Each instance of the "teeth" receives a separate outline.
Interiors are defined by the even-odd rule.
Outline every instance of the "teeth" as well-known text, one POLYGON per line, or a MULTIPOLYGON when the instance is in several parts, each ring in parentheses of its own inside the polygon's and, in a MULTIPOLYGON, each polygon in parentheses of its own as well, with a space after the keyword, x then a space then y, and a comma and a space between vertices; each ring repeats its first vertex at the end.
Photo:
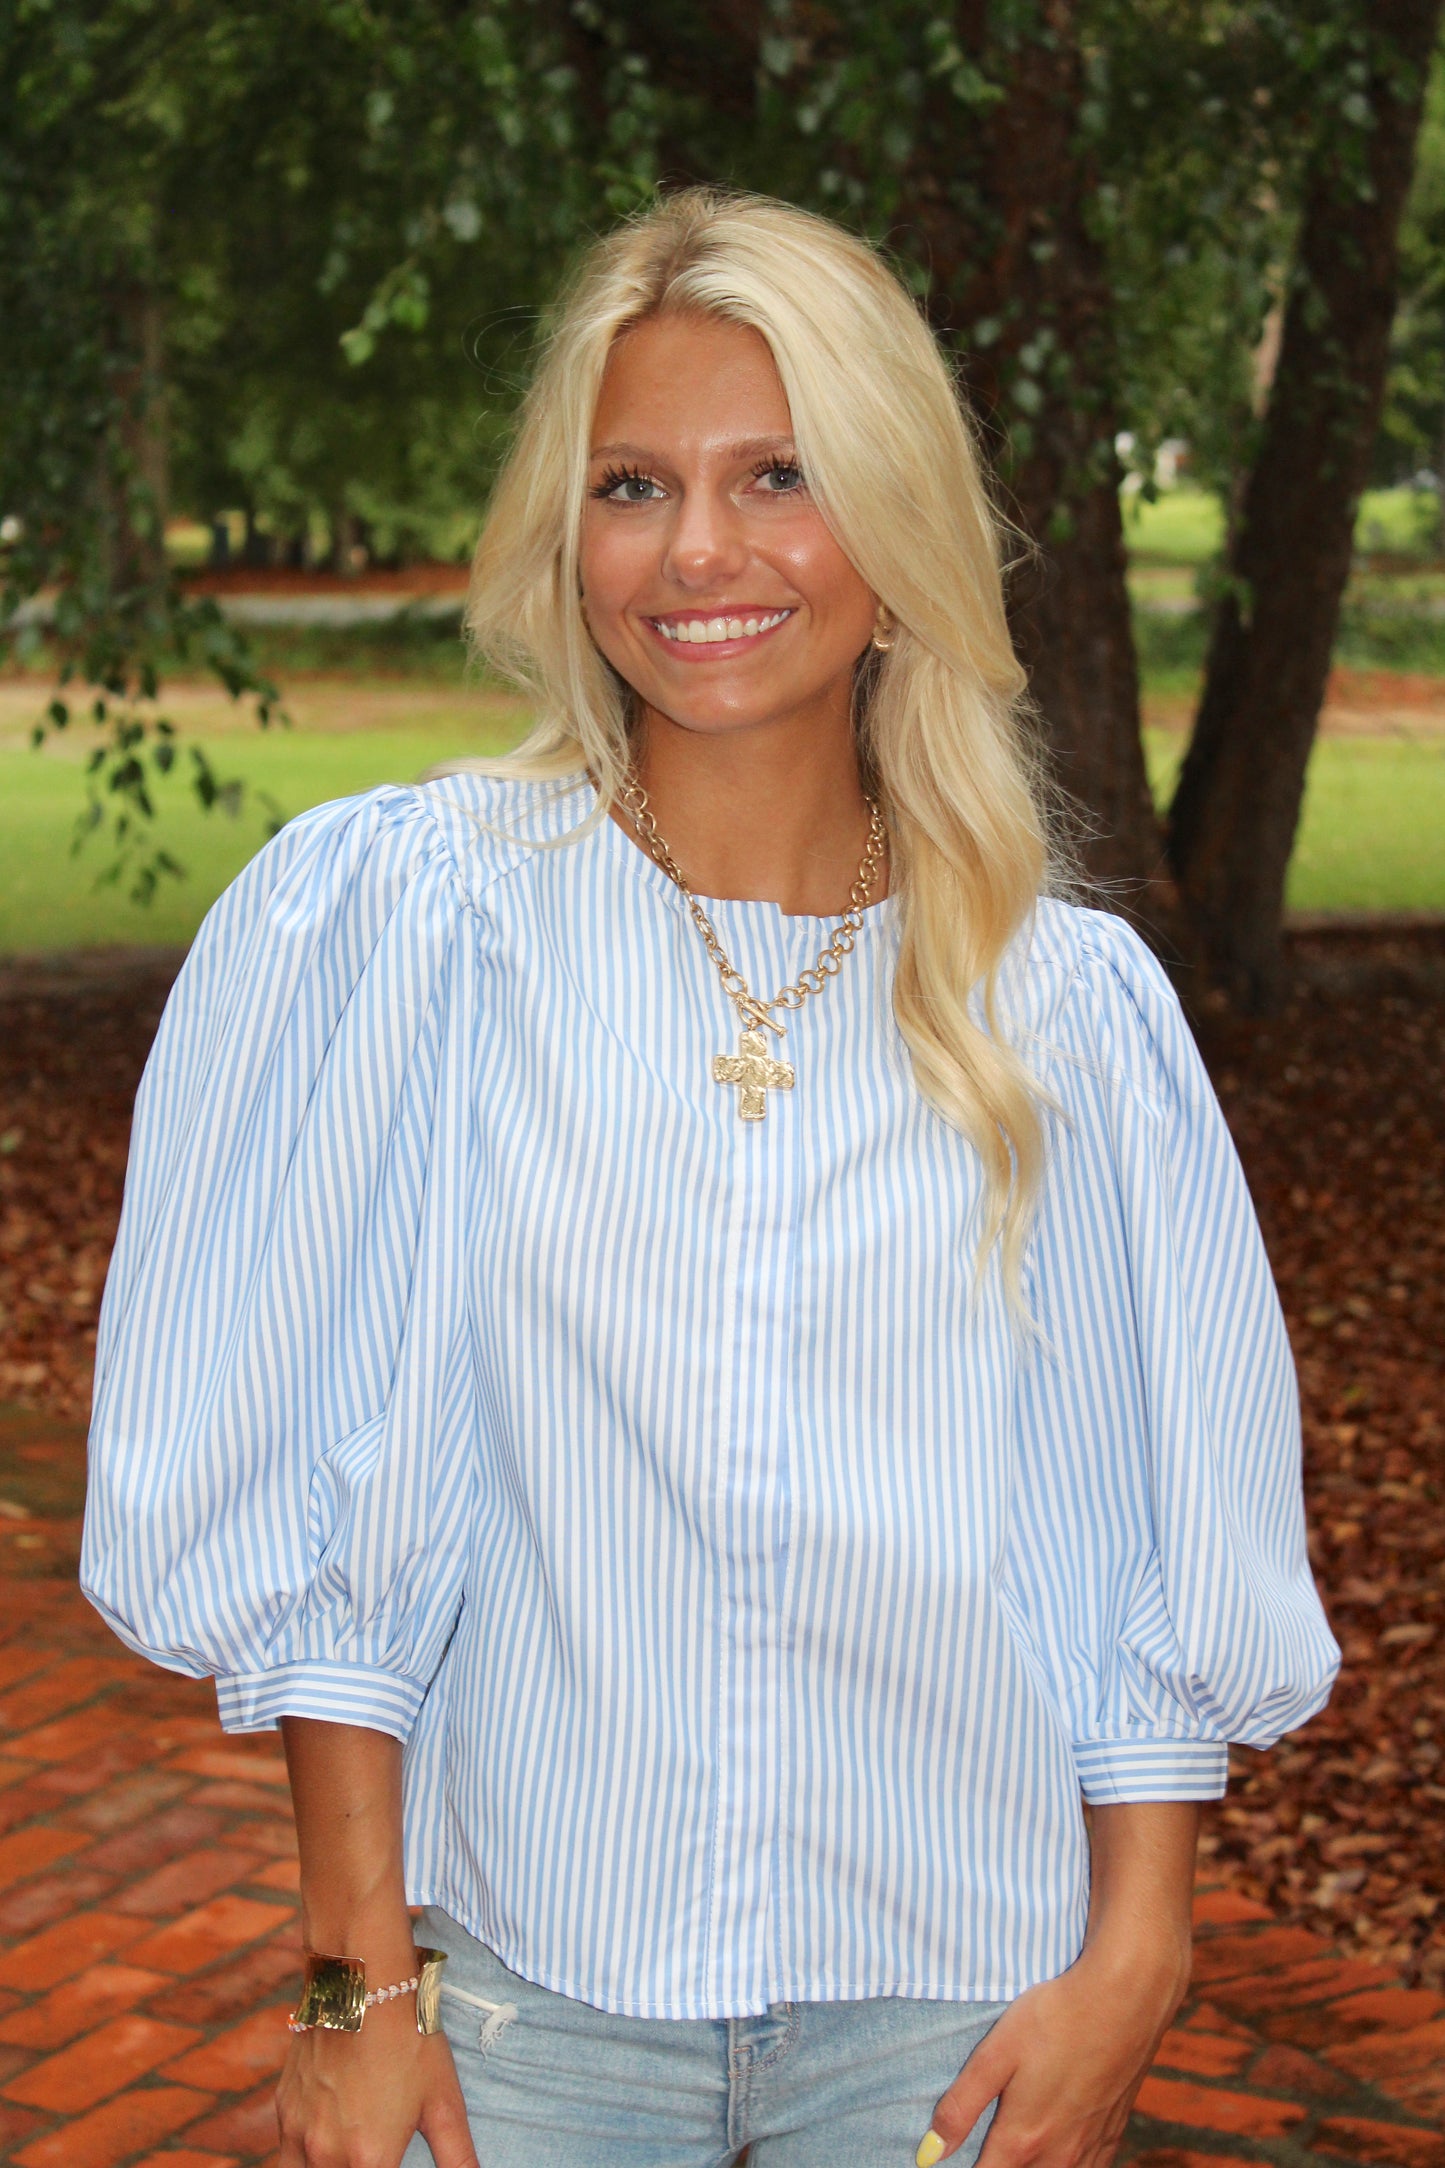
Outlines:
POLYGON ((779 625, 792 613, 785 609, 760 618, 750 617, 746 619, 716 617, 708 620, 699 619, 676 622, 653 620, 658 631, 667 639, 686 644, 706 644, 754 637, 779 625))

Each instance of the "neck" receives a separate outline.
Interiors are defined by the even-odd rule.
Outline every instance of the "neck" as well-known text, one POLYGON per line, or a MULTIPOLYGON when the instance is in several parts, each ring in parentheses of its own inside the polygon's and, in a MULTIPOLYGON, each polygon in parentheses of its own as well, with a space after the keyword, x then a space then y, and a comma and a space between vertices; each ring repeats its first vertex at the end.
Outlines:
MULTIPOLYGON (((825 918, 844 909, 867 841, 869 815, 848 719, 839 727, 793 731, 774 724, 711 736, 681 727, 649 708, 639 728, 637 772, 658 826, 692 890, 701 897, 775 902, 785 913, 825 918)), ((873 902, 887 892, 886 865, 874 879, 873 902)), ((624 808, 613 812, 628 835, 636 834, 624 808)))

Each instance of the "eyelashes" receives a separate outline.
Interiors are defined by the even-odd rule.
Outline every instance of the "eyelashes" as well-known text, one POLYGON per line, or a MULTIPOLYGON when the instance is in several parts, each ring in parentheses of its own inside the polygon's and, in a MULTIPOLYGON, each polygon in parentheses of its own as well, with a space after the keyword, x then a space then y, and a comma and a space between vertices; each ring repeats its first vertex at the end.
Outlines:
MULTIPOLYGON (((617 498, 617 493, 633 484, 640 494, 623 496, 618 501, 637 504, 654 500, 640 492, 659 489, 656 477, 634 464, 610 465, 588 491, 589 497, 597 502, 617 498)), ((767 491, 766 495, 783 496, 801 493, 806 484, 798 461, 789 458, 765 457, 757 462, 751 470, 751 480, 759 481, 769 476, 788 476, 791 486, 767 491)))
MULTIPOLYGON (((654 477, 633 465, 608 467, 601 478, 589 490, 590 497, 596 500, 608 498, 626 483, 634 483, 646 487, 656 486, 654 477)), ((644 499, 634 499, 630 501, 647 501, 644 499)))
POLYGON ((768 475, 785 474, 796 478, 794 488, 769 492, 775 495, 798 494, 805 485, 801 468, 796 460, 784 458, 765 458, 757 463, 753 470, 753 479, 758 480, 768 475))

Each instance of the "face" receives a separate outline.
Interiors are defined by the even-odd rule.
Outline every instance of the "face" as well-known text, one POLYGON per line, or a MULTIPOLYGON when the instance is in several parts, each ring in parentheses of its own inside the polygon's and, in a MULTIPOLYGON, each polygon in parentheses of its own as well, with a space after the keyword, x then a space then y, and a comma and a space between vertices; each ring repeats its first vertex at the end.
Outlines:
POLYGON ((826 526, 798 466, 786 398, 767 343, 753 330, 715 319, 675 317, 648 321, 619 338, 609 360, 594 420, 587 505, 581 545, 581 577, 586 618, 599 649, 654 713, 689 731, 716 734, 778 724, 850 728, 852 676, 875 626, 876 599, 826 526))

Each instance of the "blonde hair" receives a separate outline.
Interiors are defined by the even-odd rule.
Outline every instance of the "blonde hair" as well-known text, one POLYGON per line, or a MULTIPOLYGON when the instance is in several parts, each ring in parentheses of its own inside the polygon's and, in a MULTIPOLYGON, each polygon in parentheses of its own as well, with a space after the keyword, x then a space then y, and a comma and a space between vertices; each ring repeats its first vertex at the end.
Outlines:
POLYGON ((860 665, 855 706, 860 764, 889 824, 893 889, 902 911, 892 1003, 920 1091, 978 1150, 987 1180, 979 1265, 1000 1239, 1006 1289, 1017 1304, 1023 1243, 1043 1172, 1042 1094, 998 1025, 999 967, 1044 887, 1049 861, 1037 771, 1022 721, 1024 677, 1010 641, 1002 596, 1001 533, 951 375, 914 302, 877 253, 830 222, 771 199, 693 189, 668 196, 594 244, 565 293, 475 554, 466 623, 477 652, 528 695, 536 720, 518 749, 502 761, 453 763, 532 778, 592 775, 605 813, 628 775, 630 694, 590 640, 579 605, 578 561, 592 421, 608 356, 620 332, 659 314, 711 315, 753 328, 766 341, 780 374, 808 487, 850 560, 899 624, 895 645, 860 665))

